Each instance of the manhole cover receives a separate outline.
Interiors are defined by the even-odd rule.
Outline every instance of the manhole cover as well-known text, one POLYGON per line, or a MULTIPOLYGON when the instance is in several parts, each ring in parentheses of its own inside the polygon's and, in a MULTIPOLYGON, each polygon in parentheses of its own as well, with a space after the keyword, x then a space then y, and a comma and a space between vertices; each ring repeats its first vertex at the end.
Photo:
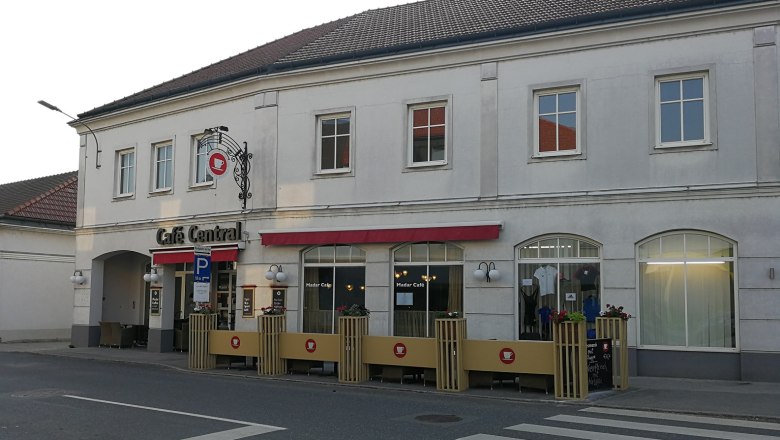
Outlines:
POLYGON ((416 416, 415 419, 422 422, 433 423, 453 423, 461 421, 462 419, 461 417, 453 415, 445 415, 432 414, 428 415, 424 415, 416 416))

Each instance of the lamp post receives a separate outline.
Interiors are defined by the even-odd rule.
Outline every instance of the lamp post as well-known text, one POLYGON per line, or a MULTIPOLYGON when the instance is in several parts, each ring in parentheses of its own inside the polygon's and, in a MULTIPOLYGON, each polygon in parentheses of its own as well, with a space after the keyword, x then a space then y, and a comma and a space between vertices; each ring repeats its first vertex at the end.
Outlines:
MULTIPOLYGON (((96 135, 92 129, 88 125, 83 122, 79 123, 88 129, 87 130, 92 134, 96 144, 96 158, 95 167, 99 169, 101 165, 100 164, 100 156, 101 152, 98 141, 96 135)), ((60 109, 56 106, 49 103, 43 100, 39 100, 38 103, 43 106, 49 109, 60 113, 74 120, 78 119, 66 113, 60 109)))

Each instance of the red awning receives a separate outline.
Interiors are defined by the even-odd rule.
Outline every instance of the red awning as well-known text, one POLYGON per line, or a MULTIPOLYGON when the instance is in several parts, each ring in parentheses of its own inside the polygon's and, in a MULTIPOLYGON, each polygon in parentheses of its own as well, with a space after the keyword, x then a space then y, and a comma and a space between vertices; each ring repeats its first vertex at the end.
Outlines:
MULTIPOLYGON (((183 248, 163 248, 151 249, 152 257, 152 265, 184 263, 194 263, 194 251, 193 247, 183 248)), ((211 253, 211 261, 216 262, 237 261, 238 257, 239 246, 235 245, 230 247, 213 247, 211 253)))
POLYGON ((424 227, 374 229, 352 230, 335 230, 315 231, 307 230, 287 232, 260 232, 262 245, 311 245, 334 244, 385 243, 419 242, 428 241, 459 241, 492 240, 499 238, 500 223, 490 224, 456 226, 424 227))

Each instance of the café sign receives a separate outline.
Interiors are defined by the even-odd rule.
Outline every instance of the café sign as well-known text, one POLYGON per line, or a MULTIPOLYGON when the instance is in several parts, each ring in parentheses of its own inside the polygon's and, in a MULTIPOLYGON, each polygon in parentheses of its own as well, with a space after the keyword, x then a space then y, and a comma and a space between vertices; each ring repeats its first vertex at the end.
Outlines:
POLYGON ((197 225, 189 226, 186 232, 184 226, 176 226, 170 229, 162 228, 157 229, 156 240, 159 245, 184 245, 186 240, 194 244, 200 243, 223 242, 233 242, 241 240, 242 234, 242 226, 241 222, 236 222, 235 227, 225 228, 218 225, 211 229, 207 229, 197 225))

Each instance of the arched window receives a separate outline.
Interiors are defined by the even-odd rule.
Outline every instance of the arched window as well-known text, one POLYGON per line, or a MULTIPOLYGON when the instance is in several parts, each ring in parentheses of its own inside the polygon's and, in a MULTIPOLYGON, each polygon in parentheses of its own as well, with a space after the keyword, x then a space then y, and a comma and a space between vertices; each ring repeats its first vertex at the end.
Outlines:
POLYGON ((706 232, 669 232, 638 244, 640 346, 735 349, 736 345, 735 268, 736 260, 734 243, 706 232))
POLYGON ((520 331, 521 338, 536 338, 538 334, 543 339, 551 339, 550 318, 551 309, 585 312, 591 334, 600 309, 601 279, 601 259, 600 246, 594 242, 572 236, 548 236, 526 244, 518 248, 520 331))
POLYGON ((393 252, 394 270, 394 336, 434 337, 434 322, 438 313, 449 311, 463 311, 463 250, 453 244, 429 242, 409 244, 398 248, 393 252))
POLYGON ((365 252, 358 248, 347 245, 318 246, 303 252, 304 273, 303 282, 303 331, 315 333, 334 333, 336 316, 335 310, 341 306, 350 306, 354 304, 365 305, 365 252))

